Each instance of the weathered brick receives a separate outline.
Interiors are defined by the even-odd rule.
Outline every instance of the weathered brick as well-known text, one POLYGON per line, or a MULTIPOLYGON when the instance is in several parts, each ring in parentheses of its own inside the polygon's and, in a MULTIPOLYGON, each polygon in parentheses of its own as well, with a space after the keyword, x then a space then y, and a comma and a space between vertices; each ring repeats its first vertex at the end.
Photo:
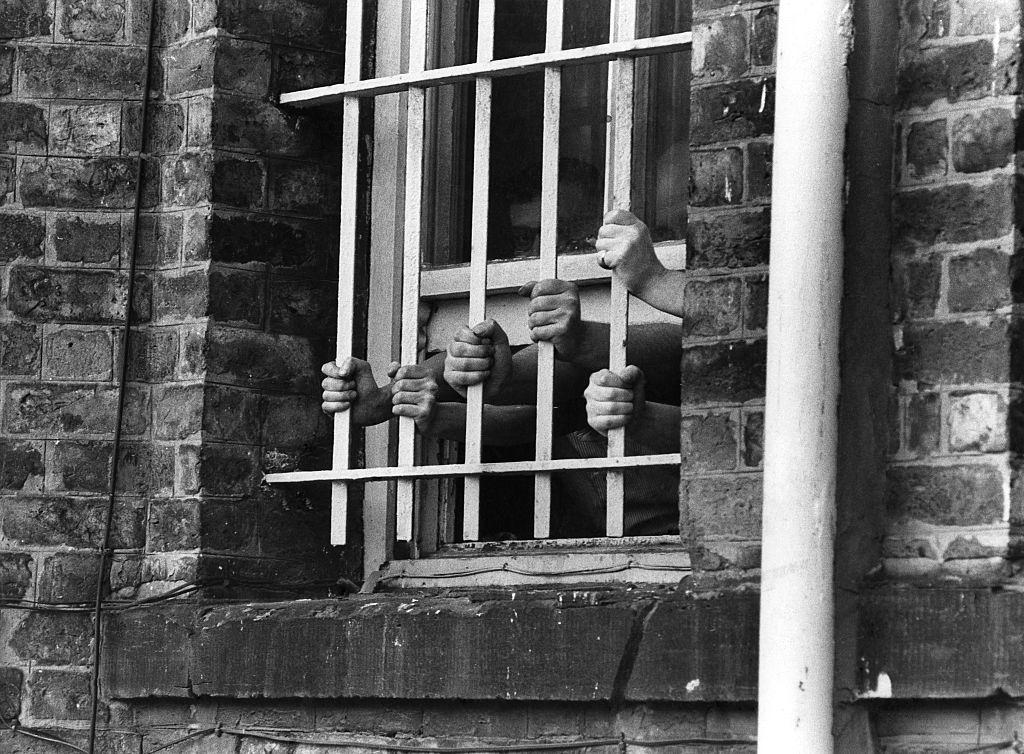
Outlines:
POLYGON ((187 272, 181 275, 173 274, 158 275, 154 289, 154 318, 158 321, 179 321, 185 319, 202 317, 207 315, 210 302, 210 286, 208 274, 205 270, 187 272))
MULTIPOLYGON (((152 154, 164 155, 178 152, 183 147, 185 127, 185 110, 182 104, 171 102, 164 103, 147 103, 148 117, 145 151, 152 154)), ((134 153, 138 151, 141 137, 141 106, 136 103, 126 103, 122 118, 122 153, 134 153)))
POLYGON ((949 446, 951 451, 958 452, 972 451, 989 452, 1000 452, 1006 450, 1007 440, 1008 412, 1006 400, 1002 396, 991 393, 955 393, 950 396, 950 402, 947 420, 949 431, 949 446))
POLYGON ((985 35, 990 37, 997 29, 1005 33, 1020 23, 1020 7, 1016 0, 990 0, 984 3, 977 3, 970 0, 952 0, 956 11, 953 33, 959 36, 985 35))
POLYGON ((18 668, 2 667, 0 671, 0 716, 6 721, 16 720, 21 713, 21 696, 23 680, 23 671, 18 668))
POLYGON ((271 279, 269 322, 269 330, 273 332, 320 337, 325 337, 333 333, 336 316, 336 284, 331 281, 302 279, 288 279, 275 276, 271 279))
POLYGON ((682 463, 681 470, 686 473, 714 470, 730 470, 735 468, 737 452, 737 429, 729 414, 714 414, 703 416, 683 416, 681 426, 680 451, 682 455, 682 463))
POLYGON ((1010 362, 1011 340, 1016 342, 1016 336, 1009 329, 1006 321, 998 320, 988 324, 956 322, 908 325, 904 327, 904 348, 897 355, 897 364, 901 375, 906 379, 934 383, 959 384, 983 382, 1008 382, 1011 378, 1010 362))
POLYGON ((758 412, 745 415, 743 426, 743 462, 746 467, 758 467, 763 461, 764 432, 764 413, 758 412))
POLYGON ((72 215, 62 215, 57 218, 53 241, 57 260, 63 262, 80 262, 98 264, 106 264, 117 261, 121 246, 121 234, 119 218, 113 217, 90 219, 72 215))
POLYGON ((760 136, 772 133, 774 117, 775 83, 773 78, 757 80, 745 80, 698 89, 692 93, 690 132, 691 146, 760 136))
POLYGON ((937 256, 928 256, 921 258, 912 259, 903 263, 897 263, 893 266, 896 288, 900 296, 894 309, 902 314, 901 318, 928 318, 934 315, 940 294, 941 280, 941 262, 937 256))
POLYGON ((86 665, 91 658, 92 630, 90 615, 42 612, 38 613, 27 613, 15 630, 9 645, 20 659, 47 665, 86 665))
POLYGON ((224 38, 218 43, 213 77, 215 86, 220 90, 257 97, 265 97, 269 89, 271 74, 271 53, 268 45, 238 39, 224 38))
POLYGON ((267 102, 225 95, 214 99, 212 129, 213 147, 243 150, 261 154, 289 156, 311 156, 332 148, 323 141, 322 130, 312 117, 282 110, 267 102))
POLYGON ((19 49, 22 97, 82 99, 140 99, 144 80, 145 52, 143 48, 93 45, 78 46, 58 45, 41 47, 25 46, 19 49))
POLYGON ((733 213, 707 218, 693 217, 687 226, 687 269, 724 267, 735 268, 768 264, 770 229, 770 216, 767 209, 755 212, 733 213))
POLYGON ((948 153, 947 122, 945 118, 912 123, 907 131, 906 155, 907 173, 910 178, 918 179, 940 177, 946 174, 948 166, 948 153))
POLYGON ((121 107, 119 103, 101 103, 97 104, 56 105, 51 110, 50 153, 64 153, 94 155, 117 154, 121 136, 121 107))
POLYGON ((252 387, 287 390, 296 392, 313 391, 318 383, 317 375, 319 366, 311 344, 305 339, 223 327, 209 329, 206 356, 209 376, 215 380, 252 387))
POLYGON ((94 0, 60 0, 63 7, 60 17, 60 31, 65 38, 70 40, 107 42, 124 39, 128 27, 127 8, 127 0, 117 0, 99 3, 94 0))
POLYGON ((204 407, 202 418, 204 435, 212 439, 248 443, 260 442, 263 413, 262 399, 259 393, 250 390, 234 388, 220 385, 210 385, 206 387, 204 407))
POLYGON ((172 440, 184 440, 201 430, 203 421, 204 392, 202 384, 175 384, 155 387, 153 394, 153 429, 155 437, 172 440))
POLYGON ((967 173, 976 173, 1006 166, 1013 155, 1015 142, 1015 129, 1012 115, 1007 109, 989 108, 978 114, 968 114, 954 122, 952 154, 954 167, 957 171, 967 173))
POLYGON ((914 48, 922 41, 949 36, 952 26, 950 0, 902 0, 900 4, 900 28, 903 47, 914 48))
POLYGON ((299 0, 287 3, 254 3, 249 0, 224 0, 217 5, 216 23, 218 27, 238 36, 246 36, 265 39, 270 36, 275 40, 303 47, 323 47, 336 50, 343 49, 345 10, 333 3, 324 3, 317 0, 299 0))
POLYGON ((756 66, 770 66, 774 64, 777 38, 777 10, 773 7, 767 7, 758 11, 754 17, 751 29, 750 44, 751 65, 756 66))
POLYGON ((338 53, 289 48, 285 47, 277 50, 276 78, 273 82, 275 90, 286 91, 305 89, 337 82, 343 80, 344 72, 344 57, 338 53))
POLYGON ((157 15, 155 26, 155 42, 160 45, 166 45, 179 40, 187 34, 190 18, 191 8, 194 3, 189 0, 167 0, 157 4, 154 9, 157 15))
POLYGON ((190 327, 182 329, 180 340, 180 361, 177 366, 176 375, 178 379, 191 379, 205 377, 206 371, 207 341, 206 327, 190 327))
POLYGON ((212 495, 235 496, 243 496, 251 493, 260 482, 257 451, 251 446, 216 443, 205 443, 201 450, 200 464, 201 484, 205 492, 212 495))
POLYGON ((254 505, 249 501, 225 501, 209 500, 204 502, 200 509, 202 540, 203 551, 223 551, 238 553, 254 549, 256 542, 256 523, 257 517, 254 505))
POLYGON ((1019 56, 1016 51, 1000 51, 1000 58, 996 57, 990 40, 979 41, 956 46, 945 46, 927 49, 903 67, 898 76, 898 103, 900 108, 925 107, 938 100, 945 99, 952 103, 964 99, 978 99, 990 96, 1013 93, 1016 87, 1016 70, 1019 56))
POLYGON ((931 392, 926 392, 911 396, 907 404, 906 414, 907 428, 907 450, 918 455, 925 455, 937 452, 939 448, 940 438, 940 420, 941 398, 939 394, 931 392))
POLYGON ((200 447, 192 445, 178 445, 177 452, 175 474, 175 492, 176 496, 195 495, 201 493, 200 461, 199 456, 200 447))
POLYGON ((762 478, 760 474, 744 474, 695 479, 684 479, 681 485, 681 497, 685 518, 692 530, 693 535, 698 541, 708 536, 747 539, 759 539, 761 532, 762 489, 762 478))
POLYGON ((23 442, 0 439, 0 490, 9 491, 38 491, 42 488, 43 464, 43 456, 42 447, 35 443, 23 442))
POLYGON ((178 333, 172 329, 133 329, 130 334, 128 347, 129 353, 129 379, 144 382, 158 382, 168 379, 174 375, 178 354, 178 333))
MULTIPOLYGON (((7 539, 23 545, 94 548, 101 545, 108 502, 102 498, 87 498, 18 496, 0 499, 3 511, 2 532, 7 539)), ((112 533, 113 546, 117 548, 140 548, 143 541, 143 509, 119 500, 116 505, 112 533)))
POLYGON ((49 35, 51 30, 50 3, 45 0, 6 0, 0 8, 0 39, 14 39, 49 35))
POLYGON ((213 156, 207 152, 190 152, 167 159, 163 167, 163 202, 170 206, 189 207, 212 200, 213 156))
POLYGON ((313 503, 306 497, 299 495, 264 495, 259 498, 260 548, 262 556, 308 558, 312 552, 321 551, 325 543, 324 531, 329 531, 330 519, 329 506, 313 503))
POLYGON ((40 267, 20 266, 12 269, 7 305, 17 315, 38 321, 75 323, 118 324, 124 320, 127 289, 127 281, 125 273, 102 271, 68 270, 40 267))
POLYGON ((31 258, 39 258, 42 254, 42 246, 45 235, 45 229, 43 217, 39 215, 0 213, 0 262, 10 261, 20 256, 31 258))
MULTIPOLYGON (((116 387, 105 385, 69 383, 56 384, 50 383, 9 383, 5 386, 3 427, 8 433, 50 436, 54 434, 100 434, 112 432, 117 394, 116 387)), ((140 411, 136 405, 148 401, 148 395, 130 386, 126 392, 126 417, 140 411)), ((136 434, 141 430, 137 425, 127 427, 128 434, 136 434)))
POLYGON ((0 96, 10 94, 13 88, 13 80, 15 49, 12 47, 0 44, 0 96))
POLYGON ((263 431, 263 441, 265 445, 273 447, 295 447, 305 445, 315 445, 326 438, 330 433, 332 424, 319 408, 319 397, 312 395, 296 395, 294 396, 266 396, 264 400, 265 416, 263 431))
POLYGON ((113 449, 112 443, 100 441, 74 441, 65 440, 52 443, 47 466, 47 489, 61 492, 101 493, 109 491, 113 449))
POLYGON ((51 159, 27 158, 23 164, 20 187, 21 200, 26 207, 131 209, 134 204, 136 179, 134 161, 124 157, 98 157, 87 159, 55 158, 51 159))
POLYGON ((0 102, 0 144, 6 143, 9 152, 20 146, 23 150, 34 151, 33 148, 45 148, 47 141, 47 128, 44 110, 35 104, 14 102, 0 102))
POLYGON ((32 325, 17 323, 0 323, 0 374, 9 375, 29 375, 38 374, 40 361, 40 348, 38 327, 32 325))
POLYGON ((320 215, 330 211, 337 207, 337 192, 339 188, 336 177, 329 176, 322 166, 296 162, 272 161, 269 166, 270 208, 310 215, 320 215))
POLYGON ((266 287, 264 275, 224 268, 212 268, 209 277, 210 299, 210 316, 217 321, 227 324, 262 326, 266 304, 266 287))
POLYGON ((999 237, 1008 233, 1013 226, 1013 187, 1009 180, 1000 178, 984 185, 954 184, 934 189, 919 190, 898 194, 895 202, 896 240, 917 245, 933 245, 937 243, 959 243, 999 237))
POLYGON ((31 712, 35 718, 54 718, 62 720, 89 720, 91 705, 90 684, 88 671, 77 671, 38 669, 32 672, 29 678, 29 687, 31 691, 31 712))
POLYGON ((741 280, 734 278, 715 278, 708 280, 693 280, 686 284, 683 300, 682 333, 684 337, 697 337, 726 335, 738 329, 741 323, 740 314, 741 280))
POLYGON ((159 214, 157 215, 143 215, 140 219, 137 265, 141 267, 155 267, 176 266, 180 260, 183 236, 183 217, 178 214, 159 214))
POLYGON ((86 330, 64 328, 45 337, 43 347, 44 358, 43 377, 49 379, 109 380, 112 376, 112 351, 111 332, 107 330, 86 330))
POLYGON ((118 458, 118 493, 156 497, 166 497, 174 493, 175 459, 173 447, 146 443, 132 443, 121 446, 118 458))
POLYGON ((0 600, 19 600, 24 598, 32 582, 32 573, 30 569, 32 559, 30 555, 3 551, 0 555, 0 600))
POLYGON ((258 209, 264 205, 264 168, 262 162, 255 160, 238 159, 227 157, 218 157, 213 164, 212 193, 212 200, 218 204, 241 209, 258 209))
POLYGON ((697 207, 716 206, 735 204, 742 202, 744 179, 743 151, 738 148, 733 147, 711 151, 693 151, 690 156, 691 162, 689 200, 690 205, 697 207))
POLYGON ((39 584, 39 600, 46 602, 90 602, 94 600, 98 583, 98 574, 99 554, 92 552, 59 552, 51 555, 45 560, 39 584))
POLYGON ((146 544, 148 552, 161 552, 197 549, 200 544, 200 502, 196 500, 188 500, 171 499, 150 502, 146 544))
POLYGON ((0 157, 0 206, 14 202, 15 198, 16 180, 16 164, 13 157, 0 157))
POLYGON ((745 73, 748 67, 747 54, 747 27, 746 18, 742 15, 731 15, 716 18, 707 22, 693 25, 693 48, 691 65, 694 79, 698 81, 716 81, 735 78, 745 73))
POLYGON ((996 468, 983 465, 957 465, 940 467, 922 466, 890 467, 888 472, 889 482, 887 509, 890 517, 897 520, 913 519, 939 525, 965 525, 994 523, 1001 519, 1003 508, 1002 476, 996 468))
POLYGON ((888 558, 913 559, 925 559, 938 560, 939 556, 934 543, 928 539, 912 537, 908 538, 888 536, 883 539, 881 552, 883 557, 888 558))
POLYGON ((698 404, 714 402, 738 403, 764 396, 766 353, 764 340, 687 347, 683 349, 681 368, 681 403, 686 404, 698 404))
POLYGON ((996 249, 982 248, 967 255, 951 258, 949 262, 949 280, 948 303, 950 311, 958 312, 990 310, 1010 305, 1012 301, 1010 285, 1011 258, 996 249))
POLYGON ((744 289, 743 319, 745 330, 750 331, 765 330, 767 323, 768 295, 768 280, 766 276, 747 278, 743 281, 744 289))
POLYGON ((214 51, 215 39, 208 37, 172 47, 164 54, 165 76, 165 92, 170 95, 176 95, 186 92, 209 89, 214 86, 214 51))

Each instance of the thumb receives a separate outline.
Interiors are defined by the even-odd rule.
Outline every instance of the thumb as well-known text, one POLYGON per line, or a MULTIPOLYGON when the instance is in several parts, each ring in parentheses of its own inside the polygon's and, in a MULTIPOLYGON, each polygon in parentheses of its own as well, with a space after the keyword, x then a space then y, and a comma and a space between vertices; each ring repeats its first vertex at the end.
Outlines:
POLYGON ((532 298, 533 290, 537 283, 537 281, 529 281, 520 287, 517 292, 518 295, 523 297, 532 298))
POLYGON ((632 225, 639 222, 638 218, 629 211, 621 209, 612 209, 605 214, 603 220, 603 224, 632 225))
POLYGON ((627 365, 620 375, 623 381, 630 387, 634 389, 642 389, 645 379, 643 372, 636 365, 627 365))
POLYGON ((400 362, 396 361, 392 361, 388 367, 387 373, 389 378, 393 380, 400 367, 400 362))

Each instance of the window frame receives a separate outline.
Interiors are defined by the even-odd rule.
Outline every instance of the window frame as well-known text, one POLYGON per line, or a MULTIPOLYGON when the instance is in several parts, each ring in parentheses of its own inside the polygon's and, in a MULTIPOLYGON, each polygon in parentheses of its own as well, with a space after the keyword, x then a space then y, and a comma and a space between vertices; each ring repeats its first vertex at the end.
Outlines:
MULTIPOLYGON (((472 583, 513 584, 559 581, 628 581, 661 583, 678 580, 689 568, 689 557, 678 534, 665 537, 606 537, 584 540, 526 540, 495 545, 491 542, 448 545, 438 554, 436 505, 422 505, 415 511, 411 558, 395 559, 394 546, 400 519, 409 515, 396 511, 396 486, 420 487, 417 501, 437 497, 438 480, 425 478, 417 480, 367 482, 363 507, 365 572, 393 586, 430 586, 472 583)), ((409 108, 407 91, 375 96, 369 321, 376 324, 367 334, 368 360, 378 375, 385 371, 389 361, 402 357, 402 311, 394 302, 403 298, 403 279, 406 178, 408 170, 406 136, 409 108)), ((410 4, 401 0, 377 0, 375 77, 382 78, 409 70, 411 16, 410 4)), ((419 267, 419 296, 428 301, 453 301, 470 294, 473 264, 442 267, 419 267)), ((515 281, 540 277, 546 263, 540 258, 487 262, 487 295, 515 289, 515 281)), ((367 469, 396 465, 396 422, 388 422, 365 429, 365 459, 367 469)), ((606 288, 611 275, 596 264, 595 254, 559 254, 559 277, 587 286, 606 288)), ((657 243, 657 251, 668 267, 681 268, 685 258, 685 245, 679 242, 657 243)), ((643 305, 633 307, 630 321, 679 321, 643 305)), ((268 475, 268 481, 293 481, 285 475, 268 475)), ((422 39, 436 38, 436 30, 427 27, 422 39)), ((512 330, 512 341, 522 340, 522 334, 512 330)), ((339 467, 336 431, 335 468, 339 467)), ((417 441, 417 462, 424 461, 417 441)), ((351 57, 347 57, 346 71, 352 70, 351 57)), ((300 472, 310 479, 317 472, 300 472)), ((335 481, 334 490, 345 484, 335 481)))

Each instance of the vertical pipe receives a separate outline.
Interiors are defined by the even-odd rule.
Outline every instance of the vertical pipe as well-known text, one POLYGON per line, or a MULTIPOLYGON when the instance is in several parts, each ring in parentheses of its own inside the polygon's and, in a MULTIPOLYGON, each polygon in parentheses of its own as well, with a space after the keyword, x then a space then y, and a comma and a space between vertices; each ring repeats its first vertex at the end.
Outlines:
POLYGON ((777 88, 771 222, 772 231, 769 294, 759 675, 758 743, 761 751, 829 752, 833 750, 833 571, 839 377, 839 333, 843 262, 844 140, 848 108, 846 57, 852 33, 848 0, 781 1, 779 20, 777 88))

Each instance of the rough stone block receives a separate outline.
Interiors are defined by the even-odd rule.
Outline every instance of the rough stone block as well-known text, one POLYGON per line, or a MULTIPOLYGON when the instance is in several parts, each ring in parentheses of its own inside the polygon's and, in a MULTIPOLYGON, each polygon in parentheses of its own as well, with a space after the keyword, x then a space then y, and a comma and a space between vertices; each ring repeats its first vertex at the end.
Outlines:
POLYGON ((997 249, 981 248, 967 255, 954 257, 949 260, 949 279, 948 304, 950 311, 961 312, 991 310, 1010 305, 1012 301, 1011 280, 1011 258, 997 249))
POLYGON ((0 206, 8 204, 14 203, 15 199, 16 177, 16 165, 14 157, 0 157, 0 206))
POLYGON ((84 209, 93 208, 116 209, 129 209, 134 206, 136 177, 134 161, 124 157, 98 157, 87 159, 57 158, 26 158, 23 163, 20 186, 20 196, 25 207, 84 209))
POLYGON ((943 554, 943 560, 962 559, 983 559, 997 557, 1006 557, 1006 547, 994 547, 980 543, 976 537, 958 536, 947 546, 943 554))
POLYGON ((213 79, 215 85, 219 90, 261 98, 267 96, 271 77, 271 54, 269 45, 237 39, 223 38, 217 46, 213 79))
POLYGON ((684 517, 694 538, 698 541, 708 536, 756 540, 761 536, 761 516, 763 492, 761 474, 742 474, 683 480, 681 484, 681 505, 684 511, 684 517))
POLYGON ((926 455, 935 453, 940 450, 940 420, 941 398, 938 393, 926 392, 911 396, 907 404, 907 451, 919 455, 926 455))
POLYGON ((35 151, 46 146, 47 138, 46 116, 44 110, 36 104, 16 102, 0 102, 0 144, 6 143, 8 151, 14 151, 19 147, 24 151, 35 151))
POLYGON ((118 461, 118 492, 131 495, 142 495, 150 497, 168 497, 174 492, 175 460, 173 447, 146 443, 132 443, 121 446, 118 461))
POLYGON ((213 147, 246 151, 259 154, 300 157, 315 155, 331 148, 324 144, 320 127, 311 117, 284 110, 266 102, 226 95, 215 98, 213 105, 212 132, 213 147))
POLYGON ((14 323, 0 323, 0 374, 9 375, 34 375, 39 373, 40 356, 39 329, 33 325, 14 323))
POLYGON ((166 205, 181 207, 191 207, 203 202, 210 201, 212 197, 213 156, 207 152, 190 152, 172 157, 165 161, 163 168, 163 201, 166 205))
POLYGON ((263 416, 263 400, 260 394, 251 390, 235 388, 219 385, 208 385, 205 391, 205 403, 202 416, 204 436, 210 439, 254 444, 260 441, 263 416))
POLYGON ((257 450, 251 446, 216 443, 205 443, 202 448, 200 458, 201 486, 207 494, 236 497, 250 494, 260 482, 257 450))
POLYGON ((321 221, 286 220, 280 219, 269 220, 224 215, 216 213, 212 217, 209 232, 210 252, 214 261, 238 264, 257 262, 271 264, 277 267, 326 268, 326 249, 330 248, 333 240, 332 230, 321 221))
POLYGON ((44 218, 40 215, 5 213, 0 213, 0 262, 11 261, 18 257, 39 258, 42 254, 42 246, 45 236, 44 218))
POLYGON ((312 393, 317 389, 320 363, 308 339, 217 326, 208 331, 206 360, 209 378, 226 383, 257 388, 312 393))
POLYGON ((336 177, 330 175, 319 165, 295 162, 272 161, 269 166, 269 174, 270 208, 315 216, 335 212, 338 205, 338 197, 339 185, 336 177))
POLYGON ((42 669, 31 672, 29 683, 32 716, 38 718, 53 718, 63 720, 89 720, 91 707, 90 684, 90 676, 88 671, 78 671, 42 669))
POLYGON ((748 331, 757 331, 766 329, 767 319, 768 291, 768 276, 759 276, 743 280, 744 290, 743 318, 744 328, 748 331))
POLYGON ((92 155, 103 155, 116 154, 119 150, 121 134, 121 105, 117 103, 102 103, 96 104, 55 105, 51 112, 50 153, 62 153, 92 155))
POLYGON ((7 600, 19 600, 24 598, 32 583, 31 556, 27 554, 4 552, 0 554, 0 599, 7 600))
POLYGON ((741 282, 736 278, 714 278, 709 280, 694 280, 686 284, 683 299, 682 333, 684 337, 696 337, 728 335, 739 328, 741 323, 740 312, 741 282))
POLYGON ((335 309, 337 304, 336 283, 330 281, 302 279, 288 279, 275 276, 271 278, 269 321, 269 330, 273 332, 318 337, 327 337, 334 334, 336 315, 335 309))
POLYGON ((977 323, 955 322, 906 325, 903 330, 904 344, 902 351, 897 354, 897 368, 904 379, 933 383, 956 384, 968 384, 982 382, 1006 382, 1012 380, 1010 350, 1017 337, 1009 328, 1006 320, 996 320, 990 323, 977 323))
POLYGON ((738 268, 768 264, 770 231, 770 214, 766 209, 754 212, 730 213, 708 218, 697 216, 691 218, 687 230, 687 268, 738 268))
POLYGON ((140 219, 140 236, 138 250, 137 266, 144 268, 155 268, 176 266, 180 261, 183 236, 183 217, 178 214, 160 214, 158 215, 143 215, 140 219))
MULTIPOLYGON (((107 500, 98 498, 42 497, 19 496, 12 498, 0 498, 0 507, 3 511, 2 532, 7 539, 20 544, 37 546, 94 548, 101 546, 107 505, 107 500)), ((112 535, 113 546, 120 549, 141 547, 143 543, 143 509, 119 500, 116 505, 112 535)))
POLYGON ((992 393, 955 393, 950 396, 950 402, 947 419, 949 432, 949 446, 951 451, 958 452, 978 451, 983 452, 1001 452, 1007 449, 1007 431, 1009 420, 1006 400, 1002 396, 992 393))
POLYGON ((1013 223, 1013 187, 1007 178, 996 178, 992 182, 980 185, 968 184, 953 184, 935 189, 919 190, 897 194, 894 209, 896 224, 895 240, 916 245, 933 245, 937 243, 962 243, 1004 236, 1011 230, 1013 223))
POLYGON ((774 65, 777 39, 777 10, 773 7, 767 7, 759 10, 754 17, 751 31, 750 44, 751 65, 756 66, 769 66, 774 65))
POLYGON ((117 217, 97 218, 85 218, 73 215, 57 216, 53 241, 57 260, 63 262, 76 262, 106 265, 118 261, 121 245, 120 221, 117 217))
POLYGON ((44 360, 43 375, 45 379, 69 379, 106 381, 112 378, 112 346, 110 330, 84 330, 63 328, 44 338, 43 345, 44 360))
POLYGON ((344 79, 344 56, 337 53, 289 48, 285 47, 277 50, 277 74, 273 83, 276 89, 283 92, 297 90, 335 83, 344 79))
POLYGON ((7 0, 0 8, 0 39, 13 39, 46 36, 50 34, 52 21, 50 14, 51 4, 45 0, 7 0))
POLYGON ((129 352, 129 379, 142 382, 161 382, 173 376, 178 362, 178 333, 173 329, 133 329, 130 334, 128 346, 129 352))
POLYGON ((987 465, 956 465, 939 467, 923 466, 897 466, 888 468, 889 488, 887 499, 887 509, 889 517, 899 521, 915 520, 933 524, 959 526, 995 523, 1003 517, 1003 481, 998 469, 987 465))
POLYGON ((952 29, 950 0, 900 0, 900 18, 901 46, 905 54, 916 52, 921 42, 949 36, 952 29))
POLYGON ((977 114, 967 114, 954 122, 952 136, 952 155, 954 170, 965 173, 976 173, 1003 167, 1008 164, 1013 155, 1015 146, 1015 129, 1013 117, 1009 110, 1000 108, 989 108, 977 114))
POLYGON ((10 94, 13 88, 13 75, 14 69, 15 49, 9 46, 0 44, 0 96, 10 94))
POLYGON ((153 393, 153 429, 155 437, 171 440, 185 440, 201 430, 203 420, 204 390, 202 384, 175 384, 155 387, 153 393))
POLYGON ((98 569, 99 557, 97 553, 90 552, 86 553, 62 552, 50 555, 44 563, 39 585, 39 600, 45 602, 92 602, 95 598, 98 582, 98 569))
POLYGON ((971 36, 978 35, 991 36, 999 30, 1004 33, 1018 25, 1020 21, 1020 5, 1014 0, 993 0, 983 3, 978 3, 971 0, 952 0, 956 12, 953 33, 959 36, 971 36))
POLYGON ((260 209, 264 202, 264 169, 262 161, 219 157, 213 163, 212 194, 212 201, 218 204, 240 209, 260 209))
POLYGON ((62 9, 58 12, 60 19, 60 31, 65 39, 79 41, 109 42, 123 40, 130 27, 127 0, 115 0, 111 2, 97 2, 93 0, 61 0, 62 9))
POLYGON ((763 461, 764 431, 764 415, 760 412, 745 414, 743 425, 743 464, 748 467, 759 467, 763 461))
POLYGON ((205 317, 208 312, 210 293, 209 273, 203 269, 182 274, 162 274, 157 277, 154 289, 154 318, 161 322, 175 322, 187 319, 205 317))
POLYGON ((900 313, 899 318, 930 318, 934 315, 940 295, 942 271, 940 258, 936 256, 927 256, 893 264, 895 287, 899 297, 893 309, 900 313))
POLYGON ((681 368, 681 402, 688 405, 718 402, 738 403, 764 396, 766 353, 764 340, 686 347, 683 350, 681 368))
POLYGON ((1016 86, 1016 72, 1018 53, 1013 50, 1000 50, 998 58, 989 39, 953 46, 945 46, 927 49, 903 66, 898 75, 898 108, 926 107, 938 100, 945 99, 952 103, 966 99, 981 99, 986 97, 1013 93, 1016 86))
POLYGON ((9 644, 20 659, 46 665, 87 665, 91 658, 92 634, 91 617, 85 614, 42 612, 38 613, 26 613, 24 618, 17 626, 9 644))
POLYGON ((934 178, 943 176, 947 173, 949 141, 947 135, 947 122, 945 118, 927 121, 915 122, 908 128, 905 156, 907 173, 910 178, 917 179, 934 178))
POLYGON ((319 408, 319 397, 315 395, 296 395, 294 396, 268 396, 264 397, 265 417, 263 429, 263 441, 265 445, 273 447, 296 447, 306 445, 314 445, 325 440, 330 433, 332 425, 319 408))
POLYGON ((747 50, 748 33, 746 17, 742 15, 729 15, 693 25, 692 69, 694 80, 713 82, 736 78, 748 70, 747 50))
POLYGON ((23 679, 23 673, 20 668, 0 668, 0 716, 6 721, 16 720, 21 713, 21 698, 23 679))
POLYGON ((773 145, 763 142, 756 141, 748 143, 747 148, 746 201, 766 201, 771 199, 771 189, 773 162, 773 145))
POLYGON ((201 524, 200 519, 200 502, 196 500, 174 500, 154 501, 150 503, 147 530, 146 546, 148 552, 161 552, 197 549, 200 545, 201 524))
POLYGON ((234 270, 229 268, 213 268, 209 275, 210 299, 210 316, 215 320, 225 324, 261 327, 263 322, 266 305, 266 286, 264 274, 234 270))
POLYGON ((65 440, 52 443, 47 470, 47 489, 60 492, 99 493, 109 492, 113 447, 110 442, 96 441, 74 441, 65 440))
POLYGON ((24 46, 19 49, 21 77, 21 94, 25 97, 76 99, 141 99, 144 78, 145 52, 142 47, 132 47, 93 45, 55 45, 51 46, 24 46))
POLYGON ((43 481, 43 449, 42 444, 0 439, 0 490, 30 492, 41 490, 43 481))
POLYGON ((689 204, 696 207, 704 207, 737 204, 743 201, 744 174, 743 153, 740 148, 731 147, 722 150, 706 151, 692 151, 690 155, 691 165, 689 204))
POLYGON ((683 416, 681 424, 680 451, 682 455, 681 471, 686 474, 712 470, 731 470, 736 467, 737 451, 737 429, 730 414, 712 414, 703 416, 683 416))
MULTIPOLYGON (((172 102, 165 103, 149 103, 147 141, 144 151, 152 154, 163 155, 176 153, 183 148, 185 132, 185 110, 184 105, 172 102)), ((125 103, 122 119, 122 153, 134 153, 138 151, 141 134, 141 106, 136 103, 125 103)))
POLYGON ((257 509, 255 504, 248 500, 223 501, 219 500, 204 500, 199 510, 200 520, 201 545, 204 552, 225 552, 236 554, 255 552, 257 527, 257 509))
POLYGON ((757 80, 744 80, 698 89, 692 93, 690 132, 691 146, 749 138, 772 133, 774 123, 775 81, 771 78, 757 80))
POLYGON ((165 92, 169 95, 177 95, 187 92, 210 89, 214 84, 215 39, 208 37, 172 47, 165 53, 165 92))
POLYGON ((117 390, 111 386, 91 384, 27 384, 9 383, 5 386, 4 405, 4 429, 11 434, 79 433, 88 434, 107 433, 113 431, 113 421, 117 390))
POLYGON ((119 324, 124 321, 128 280, 123 273, 102 271, 69 270, 41 267, 19 266, 11 271, 11 279, 7 302, 8 309, 20 316, 39 321, 85 324, 119 324))
POLYGON ((180 338, 180 360, 175 371, 177 379, 186 380, 206 377, 207 335, 207 330, 205 326, 182 328, 180 338))

